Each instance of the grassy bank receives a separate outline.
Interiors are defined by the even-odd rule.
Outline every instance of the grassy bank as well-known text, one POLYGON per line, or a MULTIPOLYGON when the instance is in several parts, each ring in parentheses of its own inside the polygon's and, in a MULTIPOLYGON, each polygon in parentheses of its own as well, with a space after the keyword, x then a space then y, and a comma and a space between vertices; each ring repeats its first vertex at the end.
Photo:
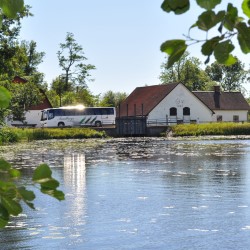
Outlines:
POLYGON ((212 135, 221 135, 225 136, 230 135, 250 135, 250 123, 209 123, 205 124, 185 124, 177 125, 172 127, 173 136, 193 136, 212 135))
POLYGON ((106 137, 106 135, 104 131, 97 131, 93 129, 87 128, 68 128, 58 129, 60 128, 40 129, 42 128, 31 129, 13 128, 5 127, 0 129, 0 145, 6 143, 10 143, 22 141, 42 140, 49 139, 74 139, 97 138, 101 138, 106 137))

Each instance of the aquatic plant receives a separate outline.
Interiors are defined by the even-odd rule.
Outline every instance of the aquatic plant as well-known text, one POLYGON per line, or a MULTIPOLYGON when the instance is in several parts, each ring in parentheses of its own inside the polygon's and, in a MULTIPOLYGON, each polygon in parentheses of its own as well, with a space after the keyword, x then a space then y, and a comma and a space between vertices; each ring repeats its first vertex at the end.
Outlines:
POLYGON ((248 123, 226 123, 221 122, 223 123, 216 123, 196 124, 185 124, 177 125, 172 127, 173 136, 192 136, 213 135, 250 135, 250 124, 248 123))

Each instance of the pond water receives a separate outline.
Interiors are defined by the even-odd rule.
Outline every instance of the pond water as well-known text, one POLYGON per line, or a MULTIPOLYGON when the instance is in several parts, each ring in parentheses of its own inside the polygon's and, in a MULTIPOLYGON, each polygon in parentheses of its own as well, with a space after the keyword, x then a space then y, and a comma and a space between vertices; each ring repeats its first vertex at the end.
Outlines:
POLYGON ((128 138, 101 141, 93 140, 44 141, 12 146, 5 146, 0 148, 0 156, 12 162, 15 167, 20 168, 26 180, 29 184, 34 166, 45 161, 53 170, 53 176, 61 182, 60 189, 66 193, 66 200, 61 202, 40 194, 36 191, 35 211, 25 207, 23 212, 18 218, 12 218, 6 229, 0 231, 0 250, 25 249, 85 249, 89 250, 136 249, 169 249, 173 250, 190 249, 250 249, 250 140, 168 141, 163 139, 128 138))

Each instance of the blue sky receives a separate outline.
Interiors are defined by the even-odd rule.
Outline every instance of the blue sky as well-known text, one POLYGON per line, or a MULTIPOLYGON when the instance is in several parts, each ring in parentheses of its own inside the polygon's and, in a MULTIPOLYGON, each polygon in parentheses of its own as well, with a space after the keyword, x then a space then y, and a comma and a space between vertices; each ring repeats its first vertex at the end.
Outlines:
MULTIPOLYGON (((159 84, 160 66, 164 60, 165 55, 160 50, 160 45, 166 40, 178 38, 183 38, 182 34, 187 34, 189 28, 196 20, 202 9, 194 7, 192 11, 180 16, 164 13, 160 7, 163 0, 128 0, 124 1, 108 0, 25 0, 25 4, 32 6, 31 11, 35 16, 26 18, 22 23, 22 28, 20 40, 34 40, 37 44, 38 51, 46 53, 43 63, 39 66, 39 70, 44 73, 46 81, 50 84, 61 72, 58 65, 57 52, 59 49, 59 44, 64 42, 67 32, 73 33, 77 43, 82 46, 89 63, 96 65, 96 70, 92 71, 92 77, 94 81, 88 84, 89 88, 93 94, 102 94, 109 90, 129 93, 135 88, 141 86, 159 84)), ((202 61, 206 61, 200 52, 200 46, 198 45, 188 49, 192 56, 198 57, 202 61)), ((247 56, 239 56, 243 62, 247 62, 247 56)), ((199 33, 192 33, 196 35, 199 33)))

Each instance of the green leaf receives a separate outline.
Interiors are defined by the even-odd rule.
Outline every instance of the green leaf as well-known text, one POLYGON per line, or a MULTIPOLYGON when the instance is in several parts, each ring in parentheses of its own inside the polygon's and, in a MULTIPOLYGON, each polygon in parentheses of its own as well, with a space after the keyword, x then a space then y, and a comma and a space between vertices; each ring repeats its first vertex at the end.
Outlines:
POLYGON ((208 10, 210 11, 203 12, 198 18, 197 24, 198 28, 202 30, 207 31, 216 25, 223 20, 223 19, 225 15, 225 11, 221 11, 217 13, 216 15, 214 11, 208 10))
POLYGON ((26 188, 25 187, 21 187, 18 189, 19 193, 19 194, 22 199, 30 208, 35 209, 34 204, 29 201, 33 201, 35 199, 35 195, 33 191, 26 190, 26 188))
POLYGON ((11 168, 11 167, 10 163, 9 163, 3 159, 0 159, 0 172, 3 171, 5 172, 10 170, 11 168))
POLYGON ((19 178, 21 175, 20 171, 15 169, 10 169, 9 172, 10 177, 15 178, 19 178))
POLYGON ((161 7, 164 11, 169 12, 173 11, 176 14, 182 14, 189 10, 190 6, 189 0, 164 0, 164 1, 161 6, 161 7))
POLYGON ((0 228, 4 228, 8 223, 9 219, 9 214, 8 212, 2 204, 0 202, 0 228))
POLYGON ((0 86, 0 108, 7 108, 9 105, 11 97, 10 92, 6 89, 4 87, 0 86))
POLYGON ((18 191, 22 199, 26 201, 33 201, 35 199, 35 195, 33 191, 30 191, 25 188, 25 187, 22 187, 18 188, 18 191))
POLYGON ((55 198, 60 201, 64 200, 65 198, 65 196, 63 192, 59 190, 45 188, 41 188, 41 192, 45 194, 49 195, 55 198))
POLYGON ((187 44, 186 46, 185 40, 169 40, 167 41, 161 45, 161 51, 166 53, 169 55, 168 59, 167 68, 169 68, 174 65, 173 64, 179 60, 186 50, 187 48, 187 44))
POLYGON ((12 189, 14 190, 16 187, 14 183, 13 182, 9 182, 1 181, 0 179, 0 190, 4 191, 4 195, 6 195, 6 191, 7 192, 12 189))
POLYGON ((61 191, 55 189, 59 186, 59 182, 53 178, 51 176, 52 172, 48 165, 47 164, 43 164, 39 166, 38 166, 34 173, 33 177, 33 181, 40 184, 41 186, 41 192, 42 192, 51 196, 59 200, 64 200, 64 193, 61 191))
POLYGON ((231 41, 227 40, 227 41, 222 42, 216 45, 214 51, 214 55, 216 59, 219 63, 227 65, 231 65, 233 61, 234 61, 232 56, 230 54, 234 49, 234 47, 231 41))
POLYGON ((222 38, 218 36, 216 37, 215 37, 211 39, 206 41, 202 46, 202 47, 201 51, 203 55, 208 55, 206 56, 212 55, 212 54, 214 51, 215 46, 217 45, 222 38))
POLYGON ((236 63, 237 62, 237 58, 230 54, 228 58, 224 63, 224 65, 229 66, 230 66, 236 63))
POLYGON ((4 198, 2 195, 1 200, 2 204, 8 212, 10 214, 16 216, 22 212, 22 208, 19 203, 10 198, 4 196, 4 198))
POLYGON ((51 179, 45 182, 41 183, 41 187, 52 189, 56 189, 59 185, 59 182, 56 180, 52 178, 51 179))
POLYGON ((230 3, 229 3, 227 8, 227 12, 225 16, 224 23, 224 27, 231 31, 235 28, 236 23, 238 20, 238 9, 235 7, 230 3))
POLYGON ((24 7, 24 1, 22 0, 0 0, 0 7, 2 10, 3 14, 10 18, 15 18, 18 12, 20 12, 24 7))
POLYGON ((2 25, 3 17, 4 16, 0 15, 0 29, 2 29, 2 25))
POLYGON ((52 172, 48 165, 46 164, 42 164, 36 168, 33 175, 33 178, 32 178, 34 182, 41 183, 46 182, 51 179, 52 172))
POLYGON ((215 8, 216 6, 217 5, 221 3, 221 0, 196 0, 197 4, 201 7, 207 10, 211 10, 215 8))
POLYGON ((242 52, 246 54, 250 52, 250 27, 247 26, 246 23, 241 22, 237 24, 236 28, 238 31, 238 36, 237 36, 242 52))
POLYGON ((244 0, 242 3, 242 9, 244 14, 249 18, 250 18, 250 0, 244 0))

